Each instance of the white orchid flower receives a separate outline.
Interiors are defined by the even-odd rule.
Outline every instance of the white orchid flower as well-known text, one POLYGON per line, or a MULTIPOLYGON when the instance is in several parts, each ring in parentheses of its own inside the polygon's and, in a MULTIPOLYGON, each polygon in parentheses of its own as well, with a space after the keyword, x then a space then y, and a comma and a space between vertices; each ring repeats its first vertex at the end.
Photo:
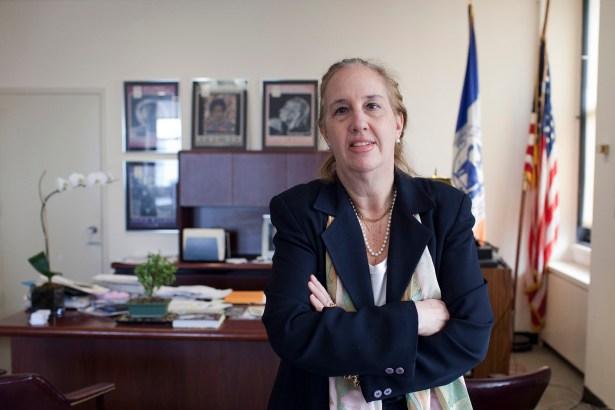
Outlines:
POLYGON ((60 192, 62 192, 68 189, 69 187, 69 181, 63 178, 59 177, 56 180, 56 189, 60 192))
POLYGON ((92 185, 98 184, 102 185, 111 183, 115 181, 110 174, 100 171, 89 174, 87 178, 82 174, 76 172, 69 175, 67 179, 59 177, 56 180, 56 189, 44 195, 42 189, 42 182, 46 172, 45 170, 39 179, 38 186, 38 191, 41 204, 40 218, 45 244, 45 250, 39 254, 36 255, 32 258, 43 258, 46 262, 46 266, 42 267, 37 265, 31 261, 30 262, 36 270, 43 274, 51 281, 52 276, 57 275, 51 269, 49 255, 49 239, 47 221, 47 204, 50 198, 65 191, 77 188, 85 188, 92 185))
POLYGON ((94 172, 89 174, 86 179, 88 187, 89 186, 90 186, 98 184, 103 185, 107 183, 108 182, 108 178, 106 174, 102 172, 98 171, 100 172, 94 172))
POLYGON ((76 188, 80 186, 84 186, 85 184, 85 177, 83 174, 77 173, 73 173, 69 175, 68 179, 71 188, 76 188))

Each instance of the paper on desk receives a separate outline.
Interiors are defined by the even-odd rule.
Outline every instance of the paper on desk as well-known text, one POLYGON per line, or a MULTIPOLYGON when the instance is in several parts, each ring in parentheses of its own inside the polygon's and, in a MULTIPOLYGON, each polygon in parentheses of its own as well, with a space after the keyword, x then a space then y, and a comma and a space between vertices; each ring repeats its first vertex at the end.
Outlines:
POLYGON ((238 290, 230 293, 224 300, 225 302, 233 304, 265 304, 266 299, 264 291, 261 290, 257 291, 246 291, 238 290))
POLYGON ((135 275, 111 274, 101 274, 94 276, 93 281, 101 285, 117 291, 123 291, 134 294, 143 294, 144 290, 142 286, 135 275))
MULTIPOLYGON (((55 275, 51 278, 53 282, 64 286, 78 290, 91 295, 98 295, 103 294, 109 291, 109 289, 105 287, 96 284, 92 284, 74 281, 64 276, 55 275)), ((44 276, 40 274, 40 278, 43 282, 49 280, 44 276)))
POLYGON ((171 312, 179 314, 205 313, 208 312, 222 312, 226 308, 231 306, 228 304, 221 303, 218 301, 211 302, 187 299, 172 299, 169 305, 168 310, 171 312))
MULTIPOLYGON (((201 285, 194 285, 190 286, 179 286, 175 287, 167 286, 162 286, 154 292, 156 296, 163 297, 180 297, 196 299, 222 299, 231 293, 232 289, 217 289, 212 287, 201 285)), ((135 275, 109 274, 99 274, 94 277, 94 281, 111 289, 121 291, 125 291, 131 293, 138 293, 142 294, 144 291, 142 286, 135 275)))
POLYGON ((162 297, 182 297, 196 299, 205 299, 209 300, 218 299, 222 299, 231 293, 232 289, 218 289, 203 285, 191 285, 189 286, 176 286, 178 287, 163 286, 155 291, 155 295, 162 297))

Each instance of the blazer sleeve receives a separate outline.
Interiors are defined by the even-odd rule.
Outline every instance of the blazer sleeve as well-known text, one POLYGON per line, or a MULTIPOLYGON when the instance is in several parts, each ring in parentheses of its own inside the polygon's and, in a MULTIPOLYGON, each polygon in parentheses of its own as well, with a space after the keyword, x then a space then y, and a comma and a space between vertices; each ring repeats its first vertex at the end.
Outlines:
POLYGON ((459 195, 455 192, 453 198, 444 198, 440 206, 448 209, 440 214, 426 215, 426 225, 432 224, 436 234, 430 246, 443 299, 451 316, 443 330, 429 337, 419 337, 415 373, 425 381, 432 381, 439 385, 446 384, 467 371, 482 362, 487 352, 491 329, 493 325, 493 316, 487 292, 487 284, 480 270, 472 227, 475 221, 471 211, 471 201, 468 195, 459 195), (455 369, 455 374, 450 369, 455 369))

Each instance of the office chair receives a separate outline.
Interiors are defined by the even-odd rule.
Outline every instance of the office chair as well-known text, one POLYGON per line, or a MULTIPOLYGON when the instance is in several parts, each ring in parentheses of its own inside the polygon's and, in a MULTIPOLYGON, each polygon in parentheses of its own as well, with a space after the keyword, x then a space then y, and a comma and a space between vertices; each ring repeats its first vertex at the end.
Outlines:
POLYGON ((506 376, 502 376, 483 378, 465 378, 465 381, 471 402, 474 410, 490 410, 494 409, 503 410, 534 410, 547 387, 551 377, 551 370, 547 365, 522 374, 506 376))
POLYGON ((115 389, 115 383, 98 383, 69 393, 63 394, 53 387, 49 382, 39 375, 30 373, 24 374, 2 374, 6 372, 0 368, 0 402, 4 408, 15 410, 29 410, 33 409, 62 410, 70 409, 75 406, 94 399, 97 410, 104 410, 104 395, 109 392, 115 389))

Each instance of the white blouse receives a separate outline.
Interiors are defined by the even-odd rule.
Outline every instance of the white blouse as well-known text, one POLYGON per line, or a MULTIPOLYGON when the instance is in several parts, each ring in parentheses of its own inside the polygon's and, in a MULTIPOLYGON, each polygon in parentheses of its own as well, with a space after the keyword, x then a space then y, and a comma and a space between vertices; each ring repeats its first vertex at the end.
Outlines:
POLYGON ((387 275, 386 276, 387 268, 387 259, 382 260, 383 261, 376 265, 369 265, 370 276, 371 282, 374 298, 374 302, 376 306, 381 306, 386 303, 386 299, 387 275))

